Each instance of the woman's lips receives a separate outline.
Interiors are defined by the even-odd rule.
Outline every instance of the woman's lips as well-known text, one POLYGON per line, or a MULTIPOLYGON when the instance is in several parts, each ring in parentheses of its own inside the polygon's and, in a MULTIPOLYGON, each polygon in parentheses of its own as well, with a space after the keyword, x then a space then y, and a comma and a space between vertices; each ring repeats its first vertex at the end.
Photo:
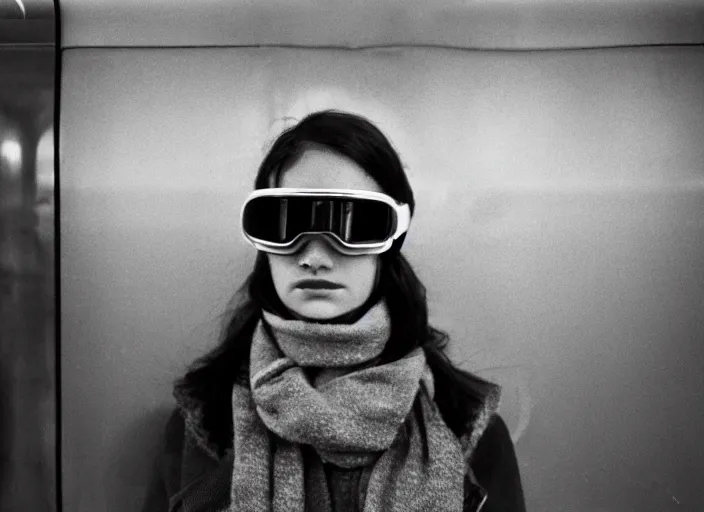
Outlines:
POLYGON ((304 279, 297 282, 296 281, 295 288, 310 289, 336 289, 343 288, 343 286, 337 283, 330 281, 322 279, 304 279))

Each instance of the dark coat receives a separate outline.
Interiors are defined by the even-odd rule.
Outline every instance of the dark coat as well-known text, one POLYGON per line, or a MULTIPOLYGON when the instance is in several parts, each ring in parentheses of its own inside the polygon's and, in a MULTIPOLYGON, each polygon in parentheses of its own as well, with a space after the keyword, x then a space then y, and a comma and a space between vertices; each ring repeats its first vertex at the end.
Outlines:
MULTIPOLYGON (((199 426, 186 426, 184 414, 192 420, 187 411, 175 411, 167 423, 161 449, 147 493, 142 512, 199 512, 228 510, 233 456, 231 449, 220 454, 210 449, 199 426)), ((513 444, 504 421, 494 413, 485 424, 468 433, 467 440, 482 429, 475 447, 465 452, 470 462, 465 484, 465 512, 525 512, 525 507, 521 481, 513 444)))

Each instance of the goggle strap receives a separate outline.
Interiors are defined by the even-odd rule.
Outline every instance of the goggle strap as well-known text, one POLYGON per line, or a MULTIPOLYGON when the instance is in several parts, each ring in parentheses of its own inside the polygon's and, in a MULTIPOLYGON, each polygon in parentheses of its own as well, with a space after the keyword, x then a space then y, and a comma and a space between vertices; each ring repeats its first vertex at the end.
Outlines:
POLYGON ((396 207, 397 217, 397 225, 396 232, 393 237, 395 241, 397 239, 409 229, 411 218, 410 208, 409 205, 405 203, 401 205, 396 207))

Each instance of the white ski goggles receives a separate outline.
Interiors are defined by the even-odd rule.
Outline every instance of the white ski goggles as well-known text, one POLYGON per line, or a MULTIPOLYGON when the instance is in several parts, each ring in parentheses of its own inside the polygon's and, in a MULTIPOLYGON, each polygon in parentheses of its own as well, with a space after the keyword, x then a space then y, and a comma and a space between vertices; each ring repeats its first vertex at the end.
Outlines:
POLYGON ((244 237, 258 250, 274 254, 289 255, 298 251, 311 235, 324 235, 333 247, 342 254, 350 255, 379 254, 388 250, 396 239, 408 230, 411 218, 409 205, 397 202, 388 195, 371 191, 340 189, 269 188, 256 190, 247 197, 241 209, 241 226, 244 237))

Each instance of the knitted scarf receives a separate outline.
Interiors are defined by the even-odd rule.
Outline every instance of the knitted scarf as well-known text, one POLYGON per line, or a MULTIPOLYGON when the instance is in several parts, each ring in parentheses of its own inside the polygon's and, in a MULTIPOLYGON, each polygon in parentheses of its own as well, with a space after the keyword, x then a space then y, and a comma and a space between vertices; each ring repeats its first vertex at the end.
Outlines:
POLYGON ((250 359, 250 387, 235 385, 233 389, 234 458, 231 489, 231 511, 260 511, 329 512, 332 508, 323 463, 331 463, 342 468, 363 468, 360 501, 365 512, 461 511, 465 462, 459 442, 443 421, 434 402, 433 378, 422 349, 418 348, 400 360, 382 365, 375 364, 389 337, 390 321, 386 304, 381 300, 354 324, 320 324, 282 318, 265 312, 253 335, 250 359))

